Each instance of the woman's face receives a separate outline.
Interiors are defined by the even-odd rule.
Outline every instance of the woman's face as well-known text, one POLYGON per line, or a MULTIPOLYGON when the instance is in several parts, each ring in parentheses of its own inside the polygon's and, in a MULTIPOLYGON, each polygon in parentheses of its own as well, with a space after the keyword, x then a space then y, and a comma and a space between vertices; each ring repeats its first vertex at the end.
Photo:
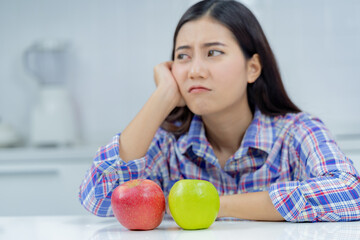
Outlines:
POLYGON ((234 36, 226 27, 209 17, 203 17, 197 20, 185 23, 180 30, 176 39, 176 43, 174 53, 174 62, 172 68, 172 72, 178 84, 181 93, 187 105, 192 112, 199 115, 205 115, 223 113, 227 111, 238 110, 244 106, 248 107, 246 88, 248 82, 255 81, 257 77, 253 79, 248 62, 245 58, 234 36))

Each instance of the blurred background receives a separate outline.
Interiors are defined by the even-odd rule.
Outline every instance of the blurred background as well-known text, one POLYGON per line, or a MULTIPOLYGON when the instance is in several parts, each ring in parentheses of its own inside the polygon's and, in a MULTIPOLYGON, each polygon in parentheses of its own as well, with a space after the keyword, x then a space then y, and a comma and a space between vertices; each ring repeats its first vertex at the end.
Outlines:
MULTIPOLYGON (((170 59, 173 33, 177 22, 186 9, 198 1, 190 0, 109 0, 105 1, 69 0, 0 0, 0 215, 49 215, 88 214, 77 201, 78 188, 97 148, 108 143, 114 135, 124 129, 146 101, 155 88, 153 81, 153 67, 157 64, 170 59)), ((343 150, 355 163, 360 170, 360 81, 357 68, 360 62, 360 2, 356 0, 247 0, 242 2, 252 10, 260 22, 277 58, 285 86, 290 96, 300 108, 321 118, 329 128, 343 150)))

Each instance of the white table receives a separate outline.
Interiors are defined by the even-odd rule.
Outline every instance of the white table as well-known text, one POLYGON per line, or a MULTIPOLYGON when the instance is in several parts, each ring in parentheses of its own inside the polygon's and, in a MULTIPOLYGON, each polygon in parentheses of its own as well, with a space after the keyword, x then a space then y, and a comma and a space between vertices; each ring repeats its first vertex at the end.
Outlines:
POLYGON ((298 223, 276 222, 233 221, 217 221, 208 229, 204 230, 188 231, 180 229, 173 220, 166 217, 159 227, 154 230, 148 231, 130 231, 121 226, 115 218, 102 218, 94 216, 40 216, 32 217, 29 216, 25 217, 0 217, 0 240, 17 240, 21 239, 32 240, 80 240, 84 239, 89 240, 114 239, 119 240, 128 239, 135 240, 140 239, 173 240, 213 240, 220 239, 224 240, 231 239, 285 239, 318 239, 322 240, 341 239, 360 239, 360 222, 332 223, 298 223))

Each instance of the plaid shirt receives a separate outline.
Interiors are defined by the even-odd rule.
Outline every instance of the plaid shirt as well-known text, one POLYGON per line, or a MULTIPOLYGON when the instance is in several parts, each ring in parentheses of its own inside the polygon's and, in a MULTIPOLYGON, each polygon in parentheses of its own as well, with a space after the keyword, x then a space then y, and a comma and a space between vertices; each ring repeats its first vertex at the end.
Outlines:
POLYGON ((98 150, 92 165, 80 187, 79 197, 82 204, 89 211, 99 216, 113 216, 111 205, 111 193, 119 184, 133 179, 142 178, 150 179, 158 183, 162 188, 166 197, 175 182, 181 179, 201 179, 209 181, 217 188, 219 195, 235 194, 260 191, 268 191, 271 199, 275 207, 287 221, 299 222, 306 221, 348 221, 360 219, 360 185, 359 176, 350 159, 343 154, 329 132, 320 120, 306 113, 290 114, 273 117, 267 116, 256 110, 252 121, 245 134, 240 147, 228 160, 222 169, 206 137, 205 130, 200 116, 194 115, 188 132, 176 139, 173 134, 161 129, 157 131, 146 155, 142 158, 125 163, 119 156, 119 134, 114 137, 111 143, 98 150))

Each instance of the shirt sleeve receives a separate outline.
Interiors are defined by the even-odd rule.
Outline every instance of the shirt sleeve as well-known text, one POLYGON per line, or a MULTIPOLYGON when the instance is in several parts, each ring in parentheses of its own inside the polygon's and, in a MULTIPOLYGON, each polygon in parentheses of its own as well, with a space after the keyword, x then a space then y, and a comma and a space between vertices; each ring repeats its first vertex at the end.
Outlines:
POLYGON ((292 137, 294 142, 289 148, 293 154, 289 154, 289 158, 296 158, 305 169, 307 178, 303 180, 275 183, 270 186, 269 194, 275 207, 287 221, 298 222, 335 221, 351 221, 360 219, 360 187, 359 176, 350 159, 345 156, 341 151, 328 130, 320 120, 307 115, 295 124, 292 137))
POLYGON ((156 134, 152 142, 146 155, 142 158, 126 162, 121 159, 119 155, 119 142, 120 134, 117 134, 108 145, 99 148, 95 156, 92 164, 90 168, 87 172, 83 181, 80 186, 79 199, 84 208, 95 215, 104 217, 113 215, 111 207, 111 195, 113 190, 119 185, 127 181, 135 179, 144 178, 150 179, 154 181, 162 187, 162 178, 159 176, 162 171, 166 171, 167 164, 160 164, 167 149, 161 149, 161 147, 165 145, 161 138, 161 131, 159 130, 156 134), (159 167, 163 168, 160 172, 159 167))

